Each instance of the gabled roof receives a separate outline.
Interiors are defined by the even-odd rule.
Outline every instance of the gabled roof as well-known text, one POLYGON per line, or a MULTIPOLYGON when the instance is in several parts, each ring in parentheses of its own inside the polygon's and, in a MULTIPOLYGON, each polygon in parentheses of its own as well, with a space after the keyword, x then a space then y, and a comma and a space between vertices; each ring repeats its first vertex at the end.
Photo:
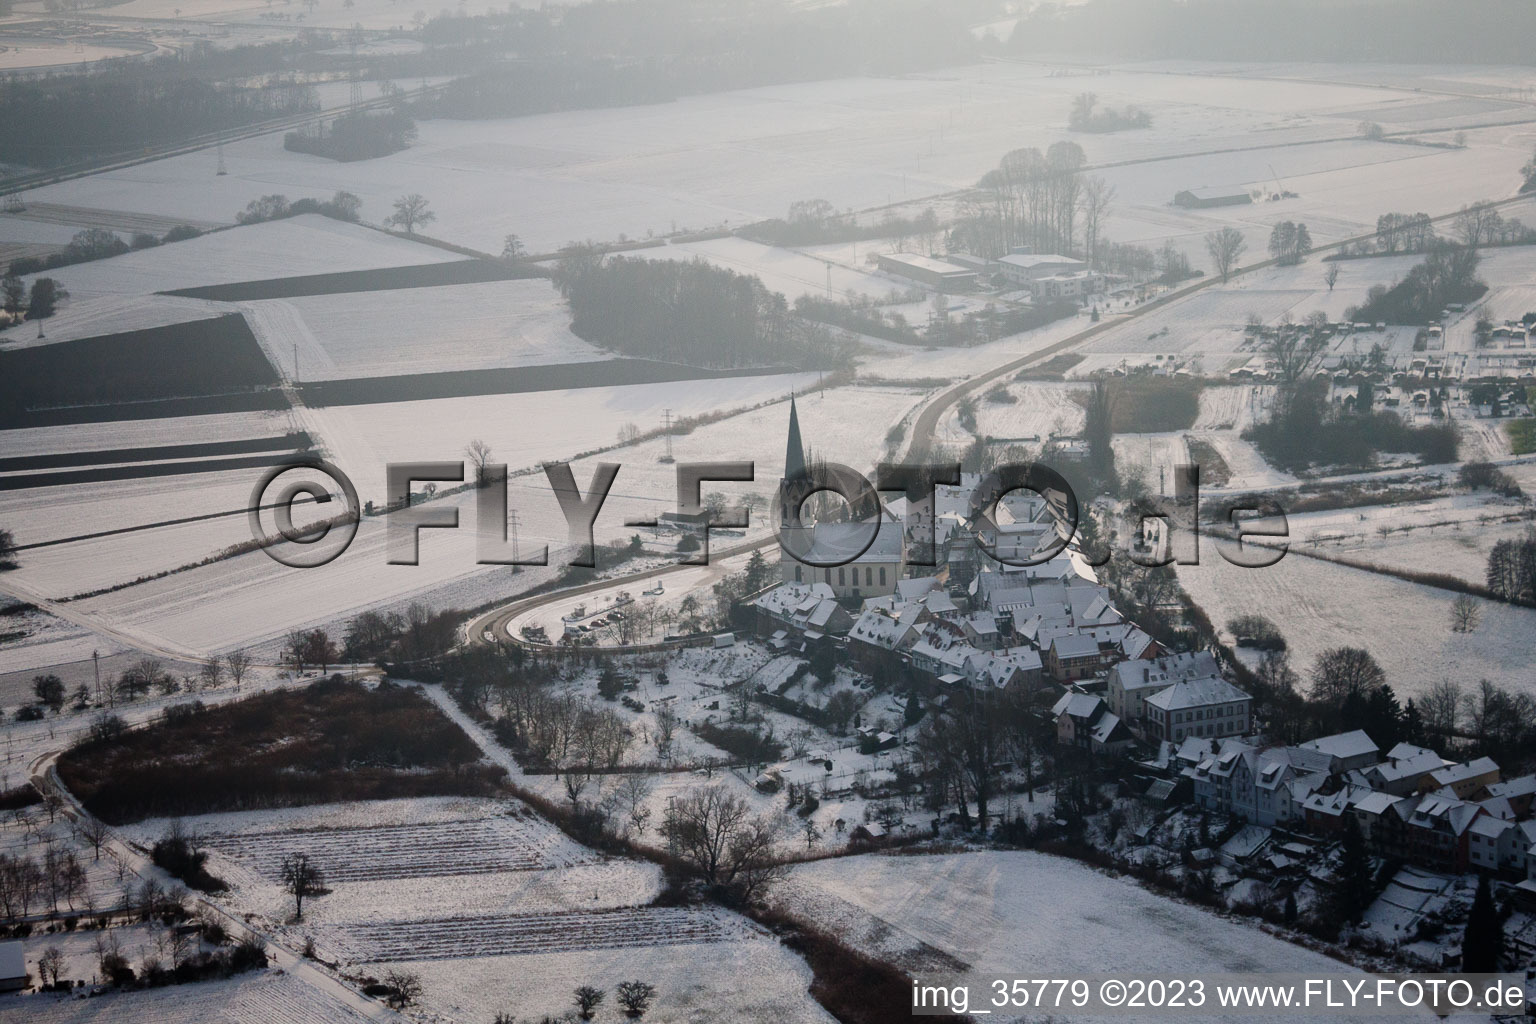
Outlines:
POLYGON ((1323 752, 1334 758, 1343 759, 1377 753, 1379 748, 1362 729, 1324 737, 1301 744, 1302 747, 1323 752))
POLYGON ((1218 676, 1198 679, 1180 681, 1148 698, 1146 703, 1163 711, 1171 711, 1225 704, 1249 699, 1249 695, 1218 676))
POLYGON ((1092 721, 1096 714, 1108 707, 1099 696, 1077 692, 1070 692, 1063 695, 1052 708, 1053 717, 1059 718, 1064 714, 1076 719, 1092 721))
POLYGON ((1075 633, 1055 638, 1050 645, 1057 658, 1077 658, 1093 656, 1099 654, 1099 647, 1097 642, 1093 637, 1075 633))
POLYGON ((1478 777, 1485 774, 1499 771, 1499 766, 1490 758, 1485 756, 1464 764, 1446 766, 1432 772, 1430 777, 1438 786, 1446 786, 1478 777))

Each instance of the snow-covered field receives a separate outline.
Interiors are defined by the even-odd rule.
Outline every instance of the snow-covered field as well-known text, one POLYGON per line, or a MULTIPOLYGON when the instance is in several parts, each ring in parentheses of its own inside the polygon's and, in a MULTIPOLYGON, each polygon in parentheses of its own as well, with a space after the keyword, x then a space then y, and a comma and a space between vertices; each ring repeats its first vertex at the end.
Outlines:
POLYGON ((637 250, 634 255, 650 259, 692 260, 699 259, 735 272, 759 277, 769 290, 783 293, 792 303, 799 295, 810 294, 818 297, 859 298, 886 301, 909 294, 917 287, 914 282, 868 269, 857 269, 846 262, 802 251, 774 247, 735 237, 707 241, 676 243, 660 247, 637 250))
POLYGON ((872 925, 893 953, 923 942, 964 962, 975 993, 991 978, 1112 973, 1170 977, 1195 973, 1311 972, 1336 975, 1347 969, 1337 961, 1202 910, 1148 892, 1129 880, 1107 876, 1076 862, 1035 852, 975 852, 933 856, 859 856, 797 866, 780 898, 810 916, 849 923, 861 916, 860 932, 872 925), (848 914, 849 904, 862 914, 848 914))
MULTIPOLYGON (((143 295, 154 292, 234 282, 457 261, 464 256, 313 213, 224 231, 216 231, 191 239, 46 272, 61 282, 75 300, 110 295, 143 295)), ((245 204, 241 200, 214 218, 229 221, 245 204)), ((183 188, 186 193, 201 194, 203 188, 183 188)))
POLYGON ((586 361, 606 358, 605 353, 570 333, 570 314, 552 284, 543 278, 419 289, 405 289, 237 303, 274 364, 291 377, 297 355, 299 379, 306 381, 586 361))
MULTIPOLYGON (((207 154, 191 154, 38 190, 36 197, 84 205, 226 220, 254 196, 275 191, 323 197, 342 187, 363 196, 365 218, 380 219, 399 194, 421 191, 439 213, 433 234, 496 252, 505 233, 516 232, 534 251, 549 251, 573 239, 615 239, 780 216, 797 200, 822 197, 840 210, 914 201, 971 186, 1010 149, 1060 140, 1079 78, 1053 78, 1043 66, 994 63, 891 78, 782 85, 683 99, 670 104, 542 115, 500 122, 425 121, 418 142, 405 153, 350 166, 284 151, 276 134, 226 146, 227 177, 214 179, 207 154)), ((1214 224, 1239 223, 1260 252, 1269 222, 1284 218, 1307 220, 1318 241, 1353 233, 1387 209, 1444 209, 1510 192, 1531 146, 1523 128, 1474 132, 1468 150, 1448 151, 1352 141, 1355 122, 1402 105, 1406 93, 1365 85, 1209 77, 1210 66, 1192 65, 1182 74, 1111 71, 1092 80, 1093 90, 1108 105, 1140 104, 1154 115, 1154 129, 1081 139, 1091 164, 1103 166, 1122 196, 1108 233, 1121 240, 1177 239, 1194 251, 1214 224), (1178 188, 1267 181, 1277 173, 1302 199, 1228 211, 1176 211, 1167 205, 1178 188), (1329 139, 1349 141, 1116 167, 1112 164, 1254 146, 1256 140, 1271 147, 1329 139), (1381 162, 1401 165, 1384 175, 1381 162)), ((1432 123, 1473 123, 1489 112, 1469 107, 1432 123)), ((369 21, 363 4, 345 22, 369 21)))
MULTIPOLYGON (((112 993, 87 1000, 50 996, 0 997, 0 1015, 19 1011, 21 1019, 38 1024, 208 1024, 213 1021, 252 1024, 280 1021, 284 1024, 362 1024, 370 1019, 355 1007, 279 969, 240 975, 232 979, 134 992, 112 993)), ((29 958, 47 946, 42 938, 28 942, 29 958)))
POLYGON ((1177 570, 1182 586, 1220 628, 1237 615, 1258 614, 1272 619, 1289 642, 1293 664, 1305 679, 1320 652, 1338 646, 1364 647, 1378 661, 1401 699, 1419 694, 1448 677, 1469 685, 1484 677, 1510 689, 1536 694, 1529 667, 1536 654, 1536 610, 1484 601, 1481 625, 1472 633, 1454 633, 1451 628, 1451 605, 1457 594, 1291 553, 1271 568, 1243 568, 1230 565, 1206 544, 1198 566, 1180 566, 1177 570))
MULTIPOLYGON (((322 568, 292 570, 255 551, 76 603, 71 608, 176 651, 222 650, 275 637, 300 622, 317 622, 431 591, 440 607, 471 607, 531 585, 530 576, 512 577, 505 568, 476 566, 473 493, 443 499, 459 509, 460 530, 423 532, 420 566, 388 565, 385 521, 365 517, 348 552, 322 568)), ((7 519, 22 543, 212 512, 240 513, 206 521, 29 550, 12 578, 51 597, 67 597, 194 562, 250 538, 244 511, 259 469, 78 487, 7 492, 7 519)), ((325 439, 332 459, 354 479, 363 500, 384 496, 384 462, 459 458, 465 442, 479 435, 512 464, 522 464, 482 422, 438 419, 395 419, 393 433, 374 438, 360 426, 345 434, 324 425, 314 433, 325 439)), ((827 458, 867 470, 880 454, 892 404, 916 400, 910 390, 854 386, 805 397, 798 406, 807 446, 827 458)), ((677 462, 739 460, 756 462, 758 479, 750 484, 719 484, 718 489, 736 498, 752 492, 765 499, 774 494, 782 469, 787 406, 780 401, 672 438, 677 462)), ((627 537, 637 531, 623 524, 677 508, 676 466, 659 462, 666 445, 660 437, 573 464, 576 480, 586 488, 599 461, 617 461, 623 466, 597 525, 598 542, 627 537)), ((567 538, 566 523, 546 480, 539 474, 512 479, 508 506, 519 512, 524 549, 549 542, 556 563, 567 538)), ((548 398, 549 422, 564 423, 569 415, 551 395, 478 400, 503 403, 507 421, 538 422, 518 407, 524 397, 548 398)), ((382 426, 387 408, 354 405, 317 411, 337 422, 370 415, 382 426)), ((524 434, 526 459, 551 458, 570 451, 524 434)), ((784 391, 769 378, 748 378, 761 401, 784 391)), ((594 439, 606 443, 629 416, 621 412, 594 439)), ((672 388, 674 396, 701 385, 666 385, 613 391, 672 388)), ((718 403, 720 382, 709 382, 705 400, 718 403)))

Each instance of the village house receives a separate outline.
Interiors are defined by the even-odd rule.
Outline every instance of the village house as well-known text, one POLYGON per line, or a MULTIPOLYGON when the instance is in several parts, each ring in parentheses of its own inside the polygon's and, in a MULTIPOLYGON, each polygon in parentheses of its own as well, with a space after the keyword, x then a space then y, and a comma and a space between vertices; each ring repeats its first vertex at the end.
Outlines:
POLYGON ((1201 678, 1215 678, 1221 675, 1213 654, 1204 651, 1124 661, 1112 667, 1108 675, 1107 698, 1113 711, 1135 729, 1145 716, 1145 699, 1179 681, 1201 678))
POLYGON ((1144 700, 1149 738, 1177 743, 1189 736, 1218 737, 1237 737, 1247 734, 1251 725, 1251 697, 1219 676, 1179 681, 1144 700))
POLYGON ((1133 743, 1133 738, 1124 724, 1110 709, 1102 698, 1084 693, 1069 692, 1061 697, 1053 707, 1052 712, 1057 728, 1057 741, 1059 745, 1089 750, 1095 753, 1121 753, 1133 743))

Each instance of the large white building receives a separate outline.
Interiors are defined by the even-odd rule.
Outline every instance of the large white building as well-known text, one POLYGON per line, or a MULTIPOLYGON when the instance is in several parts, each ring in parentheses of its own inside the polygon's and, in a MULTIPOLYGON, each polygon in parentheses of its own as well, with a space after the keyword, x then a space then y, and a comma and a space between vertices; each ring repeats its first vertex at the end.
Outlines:
POLYGON ((1239 737, 1250 730, 1252 701, 1249 695, 1219 677, 1207 677, 1177 682, 1145 699, 1145 717, 1149 738, 1179 743, 1188 737, 1239 737))

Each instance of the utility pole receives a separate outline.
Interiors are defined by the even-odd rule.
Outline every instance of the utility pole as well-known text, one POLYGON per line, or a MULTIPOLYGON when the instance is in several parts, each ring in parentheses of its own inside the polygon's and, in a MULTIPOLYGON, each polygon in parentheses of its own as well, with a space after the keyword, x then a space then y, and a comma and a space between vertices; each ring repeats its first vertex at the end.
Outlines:
POLYGON ((91 657, 92 657, 95 680, 95 696, 98 703, 100 702, 101 694, 101 680, 99 662, 99 650, 93 649, 91 657))
POLYGON ((518 563, 519 557, 518 538, 519 514, 516 509, 509 511, 509 530, 513 555, 512 573, 516 574, 521 572, 522 568, 518 563))
POLYGON ((296 384, 299 382, 299 361, 298 346, 296 341, 293 346, 294 380, 296 384))
POLYGON ((665 464, 671 464, 675 462, 673 451, 671 424, 671 411, 669 408, 664 410, 664 421, 665 455, 659 460, 665 464))

